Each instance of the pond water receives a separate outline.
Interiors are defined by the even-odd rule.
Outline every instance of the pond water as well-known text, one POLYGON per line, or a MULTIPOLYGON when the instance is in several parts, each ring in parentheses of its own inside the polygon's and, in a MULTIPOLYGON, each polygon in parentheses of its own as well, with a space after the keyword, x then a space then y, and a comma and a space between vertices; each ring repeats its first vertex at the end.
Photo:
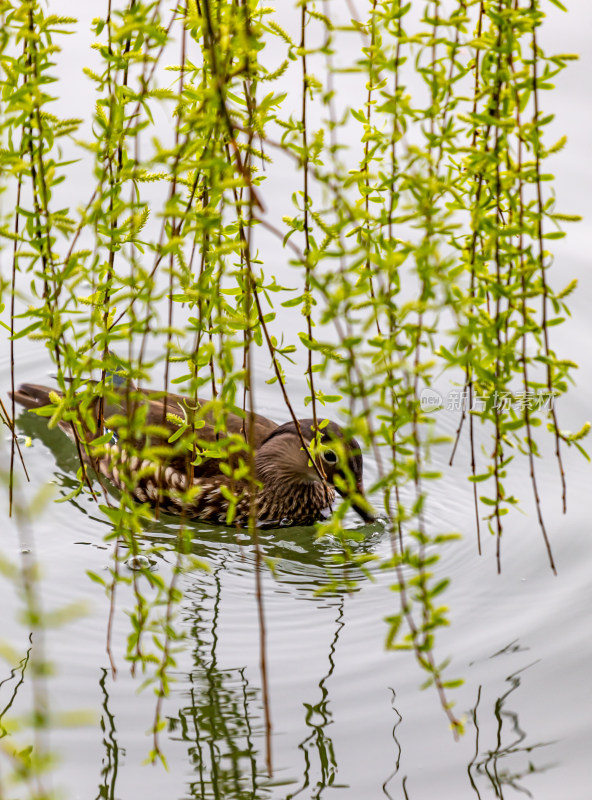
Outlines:
MULTIPOLYGON (((151 686, 139 690, 146 675, 131 675, 125 656, 133 588, 119 586, 111 638, 116 677, 105 649, 110 601, 86 571, 107 575, 112 549, 103 542, 109 525, 90 499, 46 504, 20 539, 4 498, 0 504, 3 556, 16 561, 22 548, 33 550, 41 567, 41 594, 45 611, 70 607, 78 614, 45 631, 45 652, 54 670, 47 683, 51 709, 57 716, 49 744, 58 760, 49 780, 59 797, 168 800, 191 798, 341 798, 347 800, 515 797, 525 794, 538 800, 588 800, 592 783, 592 693, 590 681, 592 604, 590 512, 591 466, 577 453, 567 452, 568 514, 562 515, 556 463, 550 457, 540 464, 539 481, 558 574, 551 574, 530 498, 526 463, 515 473, 515 492, 524 502, 508 524, 502 545, 502 575, 496 575, 494 539, 487 537, 482 558, 476 553, 471 484, 466 481, 467 445, 461 443, 455 464, 431 490, 426 518, 431 530, 460 531, 464 538, 445 547, 435 573, 453 580, 444 597, 453 624, 438 635, 436 657, 452 659, 446 675, 464 678, 464 684, 450 693, 467 732, 455 742, 433 689, 421 690, 424 676, 410 653, 385 651, 386 617, 398 611, 393 574, 370 567, 368 574, 350 567, 355 590, 317 592, 327 586, 337 547, 329 540, 316 541, 308 528, 261 532, 262 553, 275 560, 274 573, 265 570, 263 584, 273 774, 268 774, 253 547, 231 532, 194 523, 191 527, 192 553, 210 567, 183 572, 178 581, 183 596, 177 625, 186 636, 178 645, 173 684, 162 709, 165 723, 159 742, 170 769, 147 764, 156 699, 151 686)), ((590 415, 591 385, 589 299, 592 295, 590 261, 592 96, 590 92, 592 7, 580 2, 565 16, 556 15, 545 44, 558 51, 580 51, 582 59, 564 74, 547 106, 557 113, 557 137, 567 131, 571 143, 553 162, 562 209, 586 216, 555 249, 557 284, 579 277, 579 291, 572 299, 573 319, 553 333, 556 349, 581 364, 577 386, 557 409, 563 427, 577 430, 590 415)), ((20 618, 24 604, 7 578, 0 579, 1 641, 14 652, 0 667, 0 714, 18 715, 28 709, 31 687, 25 658, 30 646, 28 629, 20 618)), ((23 412, 17 424, 33 445, 24 449, 31 482, 21 488, 29 499, 49 484, 55 498, 75 486, 76 453, 68 439, 23 412)), ((156 548, 154 570, 167 581, 175 565, 176 520, 166 516, 146 530, 141 543, 145 554, 156 548)), ((16 381, 48 382, 49 364, 36 342, 19 341, 16 381)), ((265 385, 263 365, 259 371, 257 410, 282 422, 286 417, 277 388, 265 385)), ((387 558, 391 545, 380 523, 364 527, 355 550, 387 558)), ((298 366, 287 373, 297 413, 304 415, 305 381, 298 366)), ((8 344, 0 343, 0 391, 9 385, 8 344)), ((438 415, 439 430, 452 435, 459 420, 444 410, 438 415)), ((450 452, 444 447, 433 459, 444 468, 450 452)), ((368 454, 366 460, 369 484, 377 470, 368 454)), ((282 250, 270 243, 270 258, 282 261, 282 250)), ((137 579, 148 597, 152 590, 141 575, 137 579)))

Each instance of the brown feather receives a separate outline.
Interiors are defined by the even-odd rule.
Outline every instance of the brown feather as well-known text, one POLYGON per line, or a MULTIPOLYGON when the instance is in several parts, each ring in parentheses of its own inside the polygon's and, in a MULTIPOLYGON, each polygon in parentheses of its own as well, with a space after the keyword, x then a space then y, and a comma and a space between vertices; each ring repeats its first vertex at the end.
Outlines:
MULTIPOLYGON (((251 508, 250 483, 245 479, 234 481, 220 470, 221 459, 204 456, 199 464, 189 467, 194 453, 184 445, 184 439, 192 445, 192 426, 197 419, 204 424, 197 431, 200 447, 221 443, 223 447, 234 441, 231 437, 249 438, 249 424, 240 413, 229 413, 222 419, 216 416, 214 403, 199 400, 197 409, 193 409, 187 398, 173 394, 166 395, 130 387, 112 393, 104 411, 105 424, 114 434, 111 442, 94 451, 91 464, 121 489, 127 488, 138 501, 156 505, 163 510, 219 524, 230 521, 239 526, 247 525, 251 508), (124 442, 129 441, 128 419, 140 405, 146 405, 142 434, 135 435, 128 451, 124 442), (179 417, 187 422, 189 429, 172 447, 167 439, 180 428, 167 415, 179 417), (146 454, 158 447, 174 449, 160 464, 146 454), (229 519, 228 491, 235 496, 234 510, 229 519), (166 435, 157 429, 165 427, 166 435)), ((326 479, 321 479, 303 447, 298 428, 305 442, 310 443, 314 437, 314 423, 310 419, 278 425, 270 419, 255 414, 253 432, 257 489, 255 503, 257 525, 270 527, 311 524, 328 517, 335 500, 334 478, 353 474, 357 493, 363 497, 362 458, 358 443, 352 439, 345 440, 342 428, 330 421, 321 433, 321 441, 325 446, 340 439, 346 449, 347 466, 340 465, 335 455, 335 463, 321 463, 326 479)), ((15 400, 30 410, 51 405, 50 388, 34 384, 23 384, 14 394, 15 400)), ((240 439, 236 438, 236 446, 227 448, 224 462, 235 468, 246 452, 240 449, 240 439)), ((374 518, 366 501, 364 505, 353 503, 354 507, 367 522, 374 518)), ((89 422, 82 425, 88 443, 97 433, 89 422)), ((59 422, 60 427, 72 436, 71 423, 59 422)), ((90 413, 96 415, 98 411, 98 396, 91 404, 90 413)))

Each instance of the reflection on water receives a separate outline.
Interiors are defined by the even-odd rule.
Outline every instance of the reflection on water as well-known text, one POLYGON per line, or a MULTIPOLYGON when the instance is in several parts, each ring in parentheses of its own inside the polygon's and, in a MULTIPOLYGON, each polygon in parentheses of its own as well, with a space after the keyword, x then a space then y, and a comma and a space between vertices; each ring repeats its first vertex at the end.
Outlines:
POLYGON ((9 676, 0 681, 0 740, 9 735, 9 732, 4 725, 3 720, 12 707, 16 699, 20 687, 24 684, 25 678, 25 673, 29 662, 32 649, 32 634, 29 634, 29 644, 31 645, 24 656, 16 667, 10 670, 9 676), (11 692, 6 702, 2 699, 2 695, 6 692, 11 692))
MULTIPOLYGON (((80 464, 75 448, 65 434, 57 428, 48 428, 47 419, 23 409, 16 420, 16 427, 26 437, 30 437, 32 441, 32 449, 33 457, 40 455, 37 450, 40 442, 50 450, 56 466, 67 474, 62 476, 69 480, 73 486, 79 484, 75 479, 76 472, 80 464)), ((29 450, 28 447, 25 451, 25 458, 27 457, 29 450)))
MULTIPOLYGON (((395 705, 396 695, 395 690, 391 688, 392 698, 392 709, 397 718, 392 731, 393 738, 396 748, 396 752, 394 768, 391 774, 384 783, 382 787, 384 793, 390 800, 394 800, 392 795, 388 792, 388 786, 394 779, 399 772, 402 752, 402 748, 397 736, 397 727, 402 723, 402 717, 395 705)), ((406 785, 406 775, 402 782, 402 787, 405 797, 407 797, 405 783, 406 785)))
MULTIPOLYGON (((531 664, 518 670, 506 678, 508 689, 494 701, 493 712, 496 722, 495 743, 491 748, 481 749, 480 738, 480 724, 483 725, 483 717, 488 717, 488 712, 480 708, 483 687, 479 685, 475 706, 470 713, 475 727, 475 753, 468 765, 467 770, 470 783, 477 797, 481 800, 482 796, 479 788, 493 789, 495 796, 503 800, 509 789, 529 796, 533 796, 525 784, 525 780, 529 774, 547 772, 554 764, 538 764, 532 754, 541 748, 550 746, 554 742, 533 742, 528 740, 528 734, 520 725, 518 713, 509 707, 509 699, 520 687, 523 674, 534 665, 531 664), (527 766, 519 768, 512 765, 526 756, 527 766)), ((517 652, 520 648, 515 642, 494 655, 506 652, 517 652)))
MULTIPOLYGON (((102 691, 103 701, 103 712, 101 716, 100 725, 103 736, 104 754, 101 772, 101 779, 96 800, 116 800, 115 788, 119 769, 120 748, 117 741, 116 734, 115 719, 109 709, 109 697, 106 684, 108 673, 107 669, 101 668, 101 678, 99 682, 102 691)), ((125 751, 121 749, 121 755, 125 757, 125 751)))
MULTIPOLYGON (((192 553, 216 565, 207 581, 203 577, 193 582, 184 607, 190 622, 189 640, 193 643, 194 668, 187 677, 184 695, 188 701, 168 723, 170 738, 188 742, 188 762, 197 777, 189 782, 190 797, 199 798, 266 798, 278 791, 278 779, 267 776, 265 760, 265 727, 260 688, 249 683, 244 665, 221 669, 217 652, 223 630, 219 621, 223 590, 222 579, 225 574, 250 573, 254 557, 253 549, 246 539, 237 541, 235 532, 201 526, 191 545, 192 553)), ((326 638, 325 670, 316 683, 319 697, 302 703, 303 722, 307 733, 296 747, 301 758, 301 777, 296 781, 284 779, 283 784, 294 784, 284 797, 320 798, 327 787, 341 788, 337 782, 338 764, 330 732, 333 720, 330 704, 329 686, 336 664, 335 656, 339 637, 345 625, 344 614, 345 591, 334 591, 334 579, 326 573, 337 547, 335 542, 315 541, 308 530, 293 528, 278 538, 271 532, 261 532, 260 543, 266 558, 273 560, 276 590, 331 607, 334 615, 330 634, 326 638), (320 601, 313 592, 328 583, 333 590, 320 601)), ((146 545, 170 544, 173 530, 162 520, 145 539, 146 545)), ((350 565, 340 568, 348 571, 347 585, 367 579, 363 571, 350 565)), ((360 552, 370 551, 372 543, 365 541, 359 544, 360 552)))
POLYGON ((189 796, 193 798, 262 798, 270 796, 262 784, 266 779, 264 761, 255 743, 256 738, 263 744, 264 730, 261 718, 261 704, 259 692, 248 684, 243 665, 230 669, 219 669, 217 655, 221 586, 220 574, 226 567, 223 560, 213 572, 214 587, 212 615, 207 613, 208 599, 206 590, 191 598, 191 638, 195 643, 193 650, 194 669, 188 676, 188 687, 183 693, 188 703, 179 709, 178 717, 168 717, 168 729, 171 739, 187 742, 188 763, 195 777, 189 780, 189 796))
MULTIPOLYGON (((73 492, 79 487, 80 483, 76 476, 80 463, 74 446, 65 434, 57 428, 50 429, 47 424, 47 420, 25 410, 21 412, 16 421, 16 428, 33 441, 33 448, 38 448, 40 443, 50 450, 56 466, 52 469, 52 482, 57 488, 59 495, 63 498, 68 497, 68 502, 79 512, 104 525, 106 520, 98 514, 92 514, 89 510, 97 511, 96 504, 84 504, 80 501, 88 495, 71 496, 73 492)), ((28 448, 24 452, 25 462, 32 461, 40 457, 38 449, 32 449, 31 456, 28 448)))
POLYGON ((303 753, 305 766, 301 785, 295 792, 286 796, 290 799, 304 793, 304 797, 320 798, 323 790, 329 786, 337 788, 335 780, 338 769, 333 743, 327 730, 332 723, 332 714, 329 708, 329 695, 327 684, 334 671, 336 646, 343 626, 344 601, 342 596, 337 605, 334 635, 329 647, 327 672, 318 683, 321 695, 319 701, 315 704, 305 703, 305 721, 310 732, 297 747, 303 753), (318 761, 316 769, 318 776, 313 784, 312 774, 314 768, 313 759, 318 761))
MULTIPOLYGON (((221 575, 227 565, 223 560, 213 572, 214 592, 196 592, 191 601, 191 638, 194 643, 193 656, 195 667, 187 678, 187 686, 183 694, 189 702, 179 709, 178 716, 168 718, 169 735, 172 739, 188 742, 188 762, 195 776, 189 783, 189 796, 193 798, 233 798, 258 800, 269 797, 279 784, 267 775, 265 761, 265 732, 260 690, 249 684, 244 666, 223 669, 218 666, 219 620, 222 591, 221 575), (214 599, 212 611, 208 614, 208 595, 214 599)), ((338 766, 330 733, 332 722, 328 683, 334 671, 336 646, 344 624, 344 597, 336 602, 333 637, 328 643, 326 671, 317 682, 320 696, 316 702, 303 702, 303 711, 307 734, 297 747, 303 758, 302 775, 297 786, 285 794, 286 800, 297 797, 320 798, 327 787, 340 788, 336 781, 338 766)))

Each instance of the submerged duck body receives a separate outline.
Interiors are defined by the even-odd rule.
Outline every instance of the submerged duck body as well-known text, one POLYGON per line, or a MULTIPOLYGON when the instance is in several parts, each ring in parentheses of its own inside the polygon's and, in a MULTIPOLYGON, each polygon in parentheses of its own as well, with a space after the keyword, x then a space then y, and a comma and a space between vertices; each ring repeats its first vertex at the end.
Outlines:
MULTIPOLYGON (((246 527, 252 512, 259 527, 278 527, 313 524, 330 517, 336 498, 336 482, 340 494, 352 494, 352 506, 366 522, 374 521, 374 515, 364 496, 363 481, 363 460, 358 443, 353 439, 345 439, 343 430, 336 423, 328 422, 323 429, 315 466, 302 446, 302 439, 308 446, 315 438, 313 419, 305 419, 280 425, 261 415, 255 415, 251 436, 248 421, 230 412, 224 419, 225 433, 236 439, 240 436, 252 438, 254 448, 255 486, 245 477, 232 479, 232 469, 239 464, 240 448, 226 458, 205 457, 192 461, 187 451, 169 455, 161 463, 142 455, 142 447, 126 448, 120 428, 110 422, 108 415, 126 414, 124 394, 115 408, 107 407, 105 417, 113 438, 94 453, 86 454, 90 465, 120 489, 127 488, 136 500, 156 506, 164 511, 215 524, 228 524, 246 527)), ((193 412, 186 399, 179 395, 167 394, 166 399, 143 390, 147 426, 162 426, 168 415, 189 415, 193 412)), ((31 410, 51 404, 49 387, 24 383, 14 394, 15 400, 31 410)), ((221 440, 213 416, 207 413, 199 430, 200 440, 206 443, 221 440)), ((167 438, 156 435, 149 444, 167 445, 167 438)), ((70 423, 59 423, 60 427, 72 438, 70 423)), ((168 421, 165 425, 171 435, 179 428, 168 421)))

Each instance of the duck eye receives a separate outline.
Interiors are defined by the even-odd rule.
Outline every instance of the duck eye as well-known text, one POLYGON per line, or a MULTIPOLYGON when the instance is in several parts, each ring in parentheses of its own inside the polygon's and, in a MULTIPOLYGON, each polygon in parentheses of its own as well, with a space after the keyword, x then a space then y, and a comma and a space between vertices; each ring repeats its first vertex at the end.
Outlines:
POLYGON ((334 451, 330 449, 322 450, 322 457, 327 463, 332 465, 337 463, 337 455, 334 451))

